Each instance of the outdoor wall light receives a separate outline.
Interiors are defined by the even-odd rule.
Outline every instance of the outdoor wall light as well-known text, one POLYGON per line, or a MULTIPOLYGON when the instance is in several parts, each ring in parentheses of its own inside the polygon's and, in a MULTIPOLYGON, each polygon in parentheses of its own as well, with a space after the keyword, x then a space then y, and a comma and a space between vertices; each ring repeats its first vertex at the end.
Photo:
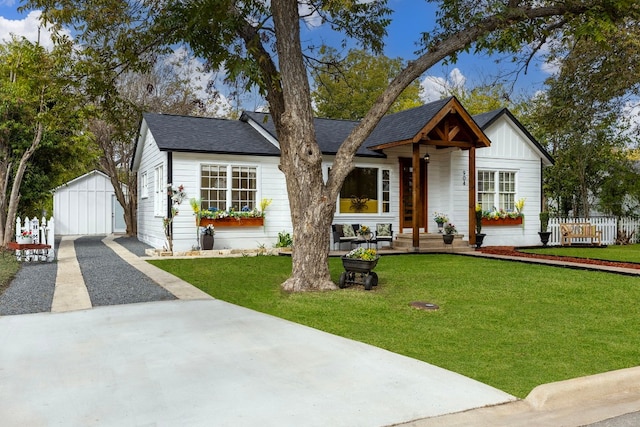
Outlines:
POLYGON ((424 161, 427 163, 429 163, 430 159, 430 157, 428 153, 426 153, 424 157, 424 161))

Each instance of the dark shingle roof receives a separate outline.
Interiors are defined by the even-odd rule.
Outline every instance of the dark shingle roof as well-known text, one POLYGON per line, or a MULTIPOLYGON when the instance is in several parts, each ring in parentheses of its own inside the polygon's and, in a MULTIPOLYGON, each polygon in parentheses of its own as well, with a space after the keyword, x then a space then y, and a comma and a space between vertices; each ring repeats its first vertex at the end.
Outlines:
MULTIPOLYGON (((323 154, 336 154, 340 146, 344 141, 348 135, 358 123, 354 121, 331 119, 314 118, 314 124, 318 143, 323 154)), ((248 112, 244 112, 242 117, 249 117, 273 136, 277 139, 275 127, 270 115, 268 113, 248 112)), ((357 151, 357 155, 362 156, 385 157, 385 154, 370 150, 363 146, 357 151)))
POLYGON ((474 120, 479 127, 484 130, 500 116, 506 111, 509 111, 505 108, 499 109, 484 113, 475 115, 473 117, 474 120))
MULTIPOLYGON (((356 153, 361 156, 386 157, 382 153, 367 148, 386 143, 411 139, 452 99, 451 97, 436 101, 408 110, 384 116, 371 134, 356 153)), ((324 154, 335 154, 342 143, 358 122, 353 121, 315 118, 314 121, 318 143, 324 154)), ((265 113, 244 112, 243 115, 248 116, 270 133, 273 137, 277 138, 274 125, 269 115, 265 113)))
POLYGON ((390 142, 401 141, 411 139, 416 136, 425 125, 452 99, 446 98, 441 100, 435 101, 421 106, 389 115, 383 117, 378 125, 369 137, 365 142, 364 146, 370 147, 390 142))
POLYGON ((233 120, 149 113, 145 113, 143 117, 161 151, 192 152, 231 154, 272 155, 276 156, 280 155, 279 149, 269 142, 248 124, 237 120, 233 120))

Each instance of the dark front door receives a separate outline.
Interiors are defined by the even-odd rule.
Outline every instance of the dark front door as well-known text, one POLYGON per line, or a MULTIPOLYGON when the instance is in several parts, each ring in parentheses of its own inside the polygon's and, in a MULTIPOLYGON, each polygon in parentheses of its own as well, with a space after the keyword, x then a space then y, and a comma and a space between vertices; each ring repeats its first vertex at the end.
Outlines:
MULTIPOLYGON (((413 216, 414 212, 413 205, 413 170, 411 158, 400 158, 400 198, 401 202, 400 211, 400 229, 407 229, 413 227, 413 216)), ((421 192, 419 199, 422 206, 422 214, 419 220, 419 227, 425 227, 425 224, 428 224, 427 181, 427 170, 428 164, 421 158, 420 170, 421 170, 420 184, 421 192)))

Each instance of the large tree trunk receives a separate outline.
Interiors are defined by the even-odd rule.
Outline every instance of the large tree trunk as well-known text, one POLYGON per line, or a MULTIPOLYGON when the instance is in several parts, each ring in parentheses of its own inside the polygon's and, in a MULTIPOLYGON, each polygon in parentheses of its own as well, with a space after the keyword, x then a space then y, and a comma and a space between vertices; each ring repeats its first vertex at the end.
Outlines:
POLYGON ((6 233, 11 234, 10 230, 5 230, 4 226, 6 218, 6 213, 8 190, 9 181, 12 164, 8 160, 8 149, 3 150, 3 159, 0 163, 0 243, 4 244, 6 233))
POLYGON ((280 60, 281 84, 284 103, 284 111, 281 115, 278 130, 278 137, 281 143, 281 169, 285 174, 292 218, 294 239, 296 243, 293 252, 293 263, 292 276, 281 286, 288 291, 337 289, 336 285, 331 281, 328 267, 329 231, 335 209, 335 199, 328 198, 322 176, 322 154, 316 141, 309 86, 301 52, 298 9, 296 0, 272 2, 277 38, 277 48, 280 60))

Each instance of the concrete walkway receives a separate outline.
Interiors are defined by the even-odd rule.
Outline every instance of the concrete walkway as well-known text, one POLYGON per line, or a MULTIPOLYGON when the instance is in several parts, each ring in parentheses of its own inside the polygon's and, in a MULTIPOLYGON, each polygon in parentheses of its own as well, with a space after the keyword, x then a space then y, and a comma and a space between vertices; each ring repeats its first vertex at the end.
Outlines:
POLYGON ((640 367, 539 386, 524 401, 471 379, 417 360, 213 299, 187 283, 145 262, 108 237, 103 242, 123 259, 176 296, 180 300, 96 307, 91 308, 72 240, 63 239, 58 253, 59 261, 52 312, 0 317, 0 426, 137 426, 141 425, 172 426, 393 426, 579 426, 640 410, 640 367))

